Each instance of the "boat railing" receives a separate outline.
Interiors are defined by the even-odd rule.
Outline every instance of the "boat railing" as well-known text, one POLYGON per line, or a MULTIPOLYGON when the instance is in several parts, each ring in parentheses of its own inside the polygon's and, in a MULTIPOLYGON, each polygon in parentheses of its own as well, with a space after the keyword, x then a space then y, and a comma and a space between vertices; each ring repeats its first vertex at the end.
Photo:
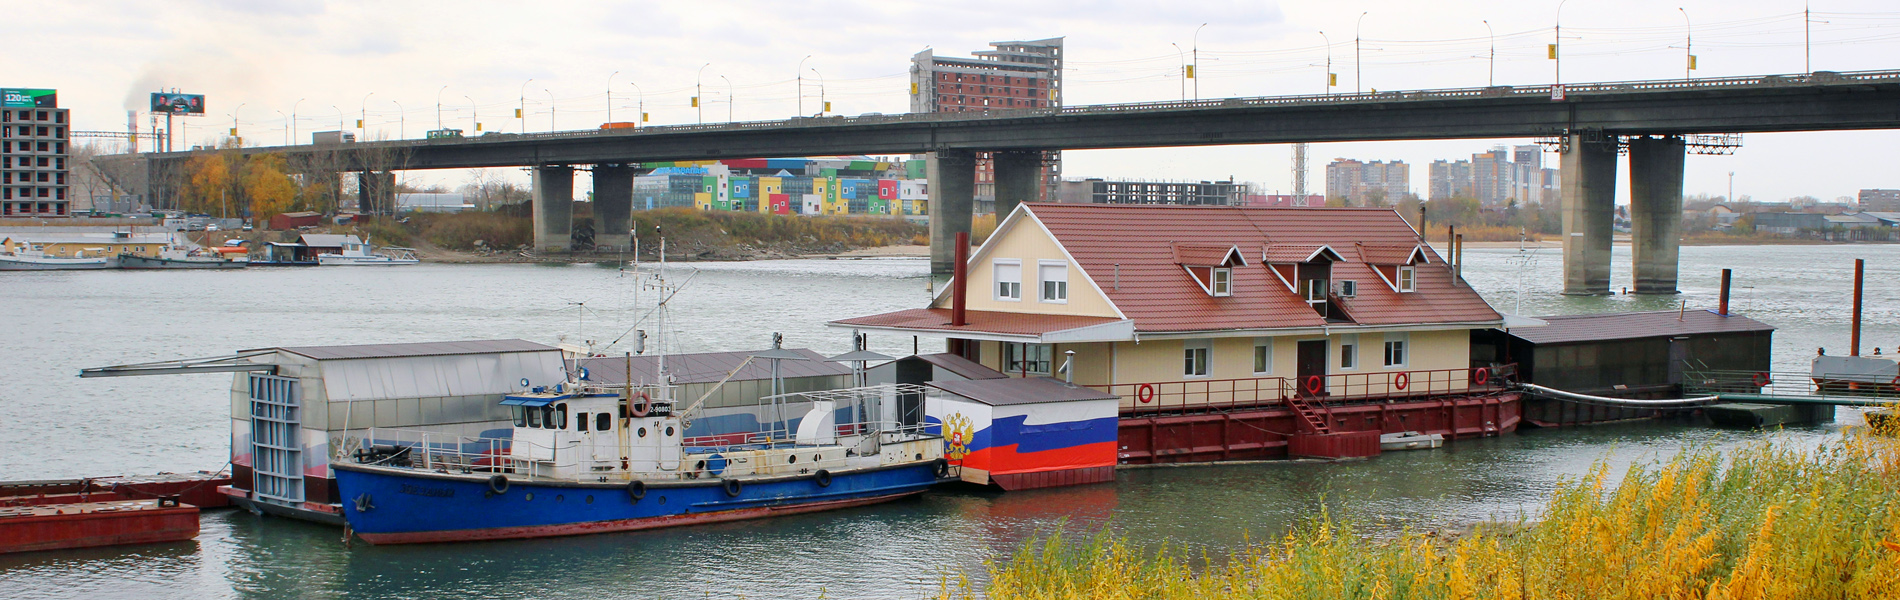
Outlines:
POLYGON ((1283 404, 1294 397, 1325 403, 1343 403, 1403 399, 1501 391, 1508 388, 1516 370, 1514 363, 1489 367, 1420 370, 1400 369, 1353 373, 1339 373, 1290 378, 1277 376, 1233 379, 1202 379, 1089 386, 1121 397, 1121 412, 1125 414, 1148 414, 1239 409, 1283 404))

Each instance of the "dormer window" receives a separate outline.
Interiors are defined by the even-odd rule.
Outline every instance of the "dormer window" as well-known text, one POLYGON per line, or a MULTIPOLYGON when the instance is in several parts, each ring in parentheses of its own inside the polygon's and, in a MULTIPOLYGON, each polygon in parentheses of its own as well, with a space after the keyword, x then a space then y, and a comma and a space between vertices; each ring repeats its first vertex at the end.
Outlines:
POLYGON ((1402 265, 1398 267, 1398 291, 1402 293, 1407 293, 1416 291, 1416 271, 1414 266, 1410 265, 1402 265))
POLYGON ((1213 296, 1220 297, 1232 296, 1232 268, 1215 268, 1212 272, 1212 279, 1211 292, 1213 296))
POLYGON ((1340 286, 1339 296, 1346 298, 1351 298, 1356 297, 1356 281, 1350 280, 1342 280, 1339 282, 1340 286))

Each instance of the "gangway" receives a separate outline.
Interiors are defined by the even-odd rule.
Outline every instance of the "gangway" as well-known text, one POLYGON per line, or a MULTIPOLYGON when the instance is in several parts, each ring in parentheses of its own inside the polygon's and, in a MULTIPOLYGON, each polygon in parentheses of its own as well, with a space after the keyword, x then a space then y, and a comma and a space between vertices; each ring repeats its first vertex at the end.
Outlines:
POLYGON ((1683 392, 1684 396, 1717 396, 1721 402, 1792 405, 1821 405, 1875 407, 1889 407, 1900 404, 1900 382, 1850 381, 1829 376, 1827 385, 1818 384, 1810 373, 1797 372, 1691 371, 1684 373, 1683 392))

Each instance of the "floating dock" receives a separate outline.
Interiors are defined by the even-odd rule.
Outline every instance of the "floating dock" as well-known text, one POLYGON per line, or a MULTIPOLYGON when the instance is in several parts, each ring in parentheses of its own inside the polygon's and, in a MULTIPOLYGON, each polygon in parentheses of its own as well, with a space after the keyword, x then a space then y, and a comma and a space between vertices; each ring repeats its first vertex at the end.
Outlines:
POLYGON ((199 508, 171 500, 122 500, 107 502, 91 502, 0 507, 0 553, 6 553, 190 540, 199 533, 199 508))

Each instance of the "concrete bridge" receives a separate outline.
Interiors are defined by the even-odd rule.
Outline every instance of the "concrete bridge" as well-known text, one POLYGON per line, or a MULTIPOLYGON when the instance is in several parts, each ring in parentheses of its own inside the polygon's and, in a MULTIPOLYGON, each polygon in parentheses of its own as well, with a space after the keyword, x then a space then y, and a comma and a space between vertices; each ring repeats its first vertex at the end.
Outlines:
MULTIPOLYGON (((1538 137, 1561 154, 1566 294, 1609 294, 1611 238, 1619 154, 1629 154, 1636 293, 1676 293, 1684 162, 1699 134, 1884 129, 1900 128, 1900 70, 1747 77, 1242 98, 954 113, 793 119, 789 120, 358 143, 347 145, 242 148, 241 153, 284 152, 294 164, 326 164, 329 171, 365 171, 364 197, 387 193, 390 170, 528 166, 534 169, 536 248, 567 251, 574 167, 592 165, 595 197, 601 245, 627 246, 634 162, 855 154, 927 154, 934 272, 949 272, 954 233, 970 230, 976 153, 994 153, 998 213, 1037 196, 1039 151, 1316 142, 1538 137)), ((194 152, 149 155, 155 174, 175 172, 194 152)))

